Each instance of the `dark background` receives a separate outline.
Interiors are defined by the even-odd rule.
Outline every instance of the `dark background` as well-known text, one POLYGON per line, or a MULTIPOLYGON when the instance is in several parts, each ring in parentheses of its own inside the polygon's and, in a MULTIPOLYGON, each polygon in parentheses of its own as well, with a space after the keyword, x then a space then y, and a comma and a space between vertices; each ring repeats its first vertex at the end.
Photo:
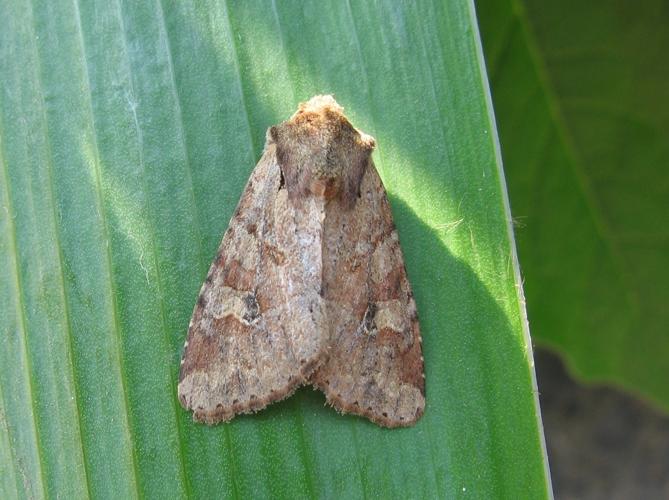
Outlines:
POLYGON ((669 285, 669 57, 669 2, 660 0, 639 2, 615 1, 479 0, 476 4, 500 140, 533 342, 549 350, 537 349, 535 361, 555 498, 669 498, 669 285))

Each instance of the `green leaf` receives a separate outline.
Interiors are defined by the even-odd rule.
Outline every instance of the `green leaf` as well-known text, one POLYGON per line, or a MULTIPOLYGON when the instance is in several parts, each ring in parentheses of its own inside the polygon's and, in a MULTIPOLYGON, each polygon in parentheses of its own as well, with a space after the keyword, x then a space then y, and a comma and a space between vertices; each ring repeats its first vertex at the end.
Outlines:
POLYGON ((562 352, 572 368, 585 379, 612 382, 649 397, 669 411, 669 337, 666 330, 669 323, 669 265, 669 233, 666 226, 669 215, 669 67, 666 56, 669 51, 669 12, 666 2, 558 2, 504 0, 480 3, 481 21, 514 213, 524 227, 517 231, 531 324, 537 340, 562 352))
POLYGON ((126 498, 139 497, 405 497, 542 498, 550 495, 532 365, 500 161, 472 2, 303 2, 66 2, 1 0, 0 45, 0 260, 4 274, 0 284, 0 464, 2 497, 126 498), (250 172, 262 150, 266 128, 292 114, 298 102, 318 93, 335 93, 355 125, 377 138, 375 159, 389 192, 421 318, 427 378, 427 413, 413 429, 387 430, 324 406, 324 396, 307 388, 259 413, 214 428, 195 424, 175 399, 179 357, 197 292, 250 172))

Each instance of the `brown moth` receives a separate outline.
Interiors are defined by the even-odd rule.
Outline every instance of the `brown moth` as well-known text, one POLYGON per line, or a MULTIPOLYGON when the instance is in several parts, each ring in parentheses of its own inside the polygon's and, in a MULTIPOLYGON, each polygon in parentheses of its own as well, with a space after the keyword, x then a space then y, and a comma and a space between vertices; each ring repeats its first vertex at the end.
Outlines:
POLYGON ((302 104, 290 120, 268 129, 264 153, 251 176, 202 287, 191 319, 181 364, 177 394, 183 407, 194 411, 194 420, 211 424, 232 419, 236 414, 254 412, 293 393, 302 384, 312 385, 325 393, 328 402, 341 412, 361 415, 384 427, 411 426, 421 417, 425 406, 423 361, 417 312, 385 190, 371 158, 375 140, 352 126, 332 96, 317 96, 302 104))

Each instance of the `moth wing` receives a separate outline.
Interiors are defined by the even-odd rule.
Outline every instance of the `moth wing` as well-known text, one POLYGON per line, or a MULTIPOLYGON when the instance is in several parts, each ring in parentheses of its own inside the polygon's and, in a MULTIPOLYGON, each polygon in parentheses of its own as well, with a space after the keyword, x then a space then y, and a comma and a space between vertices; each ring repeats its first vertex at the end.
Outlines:
POLYGON ((322 201, 308 200, 296 207, 289 199, 276 158, 275 146, 270 142, 251 176, 202 287, 190 323, 179 374, 178 395, 183 407, 194 411, 194 420, 210 423, 229 420, 237 414, 259 410, 272 402, 288 396, 309 377, 319 364, 326 345, 328 331, 325 325, 325 304, 320 295, 322 201))
POLYGON ((326 394, 327 400, 340 411, 362 415, 383 426, 392 427, 412 425, 423 414, 425 404, 422 347, 416 307, 406 271, 388 200, 380 178, 370 158, 361 182, 358 198, 350 210, 335 205, 327 210, 324 228, 323 258, 324 290, 330 326, 330 356, 312 377, 312 383, 326 394))

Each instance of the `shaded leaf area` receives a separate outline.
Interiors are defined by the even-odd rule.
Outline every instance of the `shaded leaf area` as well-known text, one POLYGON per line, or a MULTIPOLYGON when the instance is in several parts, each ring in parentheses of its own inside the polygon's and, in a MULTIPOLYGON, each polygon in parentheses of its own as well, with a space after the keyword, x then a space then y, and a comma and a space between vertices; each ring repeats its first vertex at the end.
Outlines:
POLYGON ((572 368, 585 379, 613 382, 644 395, 669 410, 669 386, 665 383, 669 372, 669 286, 669 232, 666 222, 669 218, 669 71, 666 56, 669 49, 669 7, 666 2, 552 2, 514 1, 479 1, 480 19, 513 209, 521 227, 517 232, 531 325, 535 339, 562 352, 572 368))
POLYGON ((66 498, 201 497, 417 497, 540 498, 548 495, 532 372, 496 142, 473 7, 467 2, 405 4, 396 2, 172 2, 16 2, 2 0, 0 10, 6 29, 0 30, 0 206, 0 313, 3 341, 0 350, 0 488, 3 498, 57 496, 66 498), (424 418, 413 428, 388 431, 357 417, 337 415, 317 392, 306 389, 260 413, 212 428, 194 424, 175 398, 180 353, 196 295, 251 169, 262 150, 266 127, 290 116, 300 100, 325 92, 334 92, 355 124, 377 138, 376 161, 388 188, 421 318, 427 377, 427 406, 424 418))

